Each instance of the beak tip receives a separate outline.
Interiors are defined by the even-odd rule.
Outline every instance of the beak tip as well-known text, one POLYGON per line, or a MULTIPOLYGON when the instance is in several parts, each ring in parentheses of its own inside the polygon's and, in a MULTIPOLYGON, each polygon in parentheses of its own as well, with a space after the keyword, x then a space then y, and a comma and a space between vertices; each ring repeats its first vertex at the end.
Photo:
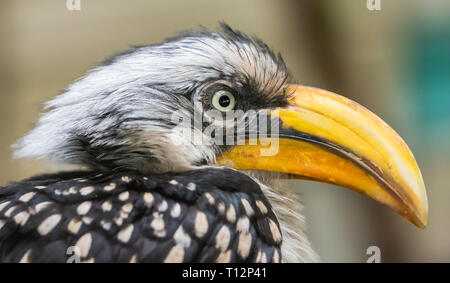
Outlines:
POLYGON ((424 215, 420 218, 420 225, 418 227, 423 229, 427 227, 428 225, 429 220, 428 211, 426 211, 424 215))
POLYGON ((413 215, 413 217, 405 217, 409 220, 416 226, 419 228, 423 229, 427 227, 429 219, 428 211, 426 208, 426 206, 424 206, 424 209, 420 211, 416 211, 413 215))
POLYGON ((418 228, 425 229, 427 227, 428 223, 428 215, 426 218, 422 219, 418 222, 414 223, 418 228))
MULTIPOLYGON (((417 216, 418 224, 415 223, 417 227, 421 228, 423 229, 427 227, 429 219, 429 210, 428 199, 425 187, 422 178, 421 179, 421 184, 420 189, 421 195, 418 207, 417 216)), ((419 172, 421 171, 418 168, 419 172)))

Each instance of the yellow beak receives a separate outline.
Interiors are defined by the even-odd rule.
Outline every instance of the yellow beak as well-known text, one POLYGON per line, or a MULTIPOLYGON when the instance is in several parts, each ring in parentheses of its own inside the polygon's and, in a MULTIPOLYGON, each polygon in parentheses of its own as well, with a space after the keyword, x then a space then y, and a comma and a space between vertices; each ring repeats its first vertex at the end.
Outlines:
POLYGON ((343 186, 360 192, 390 207, 420 228, 424 228, 428 221, 428 207, 426 191, 420 170, 413 155, 406 144, 396 132, 377 116, 357 103, 346 98, 330 92, 314 88, 294 85, 289 85, 286 91, 291 94, 288 107, 269 110, 271 119, 278 119, 280 126, 278 137, 259 137, 244 144, 232 147, 218 158, 218 164, 242 170, 261 170, 285 173, 292 177, 311 179, 343 186), (276 155, 261 154, 262 150, 267 150, 276 143, 278 147, 276 155))

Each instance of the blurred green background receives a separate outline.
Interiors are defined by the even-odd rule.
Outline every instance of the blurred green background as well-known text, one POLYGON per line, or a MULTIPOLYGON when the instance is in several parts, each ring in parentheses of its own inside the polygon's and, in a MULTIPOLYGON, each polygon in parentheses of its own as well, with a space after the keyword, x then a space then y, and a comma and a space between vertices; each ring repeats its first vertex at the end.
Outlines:
POLYGON ((427 186, 430 208, 429 226, 424 230, 418 229, 390 210, 357 193, 330 185, 304 181, 290 181, 289 185, 301 194, 309 224, 308 229, 314 247, 325 262, 366 262, 366 249, 373 245, 380 247, 382 262, 435 262, 450 261, 450 162, 450 17, 450 1, 381 0, 381 11, 370 11, 366 6, 366 0, 290 1, 273 0, 219 1, 206 0, 190 1, 143 1, 81 0, 81 11, 68 11, 65 0, 1 0, 0 6, 0 186, 39 173, 57 170, 58 166, 49 167, 42 162, 26 160, 12 160, 10 145, 32 128, 42 108, 42 103, 57 95, 64 87, 107 58, 134 45, 157 43, 185 29, 198 28, 200 24, 214 29, 222 19, 234 27, 252 35, 256 35, 282 54, 297 82, 334 91, 357 101, 376 113, 400 133, 415 154, 427 186))

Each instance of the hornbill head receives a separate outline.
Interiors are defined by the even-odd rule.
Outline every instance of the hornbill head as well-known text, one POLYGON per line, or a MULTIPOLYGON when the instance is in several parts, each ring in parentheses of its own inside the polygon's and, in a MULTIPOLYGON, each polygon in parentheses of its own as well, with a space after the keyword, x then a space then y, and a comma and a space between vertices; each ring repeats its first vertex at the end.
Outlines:
POLYGON ((291 79, 281 56, 275 54, 262 42, 223 25, 223 32, 210 31, 188 32, 161 44, 139 47, 115 57, 68 87, 65 92, 47 104, 47 113, 41 117, 35 129, 17 143, 16 157, 50 158, 83 165, 99 171, 130 169, 145 173, 192 170, 207 165, 232 167, 239 170, 266 171, 277 172, 279 177, 309 179, 341 185, 360 192, 390 207, 419 227, 427 226, 427 197, 421 174, 413 155, 406 144, 395 131, 370 111, 349 99, 321 89, 290 84, 291 79))

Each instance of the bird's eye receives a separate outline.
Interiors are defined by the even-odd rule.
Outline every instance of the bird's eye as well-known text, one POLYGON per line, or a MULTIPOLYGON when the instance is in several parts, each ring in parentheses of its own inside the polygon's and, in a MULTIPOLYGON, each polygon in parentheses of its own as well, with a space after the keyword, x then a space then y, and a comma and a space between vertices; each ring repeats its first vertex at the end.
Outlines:
POLYGON ((226 112, 234 109, 235 105, 235 99, 234 95, 230 92, 226 90, 219 90, 214 93, 214 94, 212 98, 212 105, 218 110, 222 112, 226 112))

